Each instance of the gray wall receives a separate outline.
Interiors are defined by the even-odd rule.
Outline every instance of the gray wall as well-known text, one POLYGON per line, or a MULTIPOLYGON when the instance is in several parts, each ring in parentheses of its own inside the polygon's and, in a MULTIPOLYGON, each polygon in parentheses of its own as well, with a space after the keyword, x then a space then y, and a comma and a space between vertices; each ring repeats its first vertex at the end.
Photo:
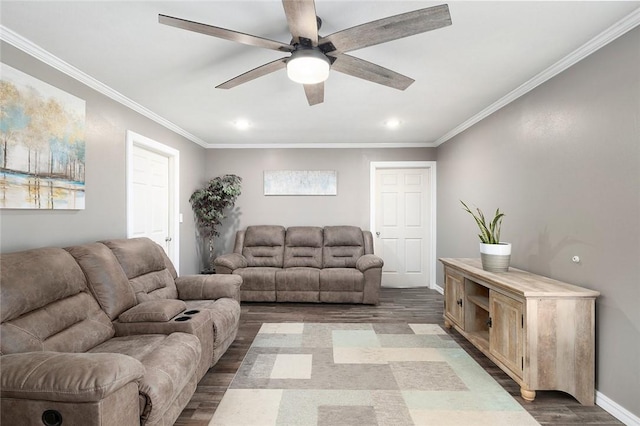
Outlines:
MULTIPOLYGON (((472 218, 460 208, 460 199, 491 214, 499 207, 506 212, 502 239, 513 243, 512 264, 516 267, 602 292, 596 306, 597 324, 597 389, 636 415, 640 413, 640 235, 640 29, 635 29, 438 148, 438 257, 478 257, 478 239, 472 218), (581 257, 578 265, 570 261, 573 254, 581 257)), ((441 267, 437 282, 443 284, 441 267)))
POLYGON ((7 252, 45 246, 63 246, 95 241, 101 239, 126 237, 125 145, 127 129, 136 132, 180 151, 180 207, 185 219, 180 228, 180 274, 196 273, 199 269, 195 228, 188 197, 201 184, 204 173, 204 149, 158 124, 9 45, 3 43, 1 47, 3 62, 86 101, 86 209, 77 211, 25 210, 0 210, 0 252, 7 252))
POLYGON ((354 225, 369 230, 369 195, 370 161, 430 161, 435 159, 435 148, 381 149, 344 149, 252 149, 208 150, 206 177, 211 178, 222 174, 233 173, 243 177, 243 188, 235 209, 225 222, 223 232, 217 246, 216 252, 232 250, 235 231, 250 225, 269 224, 288 226, 308 225, 319 226, 342 225, 354 225), (264 170, 337 170, 338 196, 263 196, 263 174, 264 170))

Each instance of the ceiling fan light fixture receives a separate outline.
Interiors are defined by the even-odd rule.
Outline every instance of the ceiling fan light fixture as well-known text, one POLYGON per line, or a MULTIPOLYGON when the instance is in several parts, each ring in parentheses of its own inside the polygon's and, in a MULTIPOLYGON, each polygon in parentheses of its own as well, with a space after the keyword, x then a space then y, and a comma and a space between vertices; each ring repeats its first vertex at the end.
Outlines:
POLYGON ((287 76, 293 81, 302 84, 317 84, 323 82, 328 78, 330 69, 330 60, 317 48, 299 48, 292 53, 287 63, 287 76))

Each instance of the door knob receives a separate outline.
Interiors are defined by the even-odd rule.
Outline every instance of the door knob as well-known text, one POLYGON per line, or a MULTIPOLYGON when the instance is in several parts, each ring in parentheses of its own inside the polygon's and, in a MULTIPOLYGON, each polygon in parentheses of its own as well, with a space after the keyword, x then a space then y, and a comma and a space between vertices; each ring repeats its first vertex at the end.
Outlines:
POLYGON ((376 232, 376 236, 379 237, 380 237, 380 232, 376 232))
POLYGON ((166 237, 165 240, 165 242, 169 242, 173 240, 172 239, 171 237, 166 237))

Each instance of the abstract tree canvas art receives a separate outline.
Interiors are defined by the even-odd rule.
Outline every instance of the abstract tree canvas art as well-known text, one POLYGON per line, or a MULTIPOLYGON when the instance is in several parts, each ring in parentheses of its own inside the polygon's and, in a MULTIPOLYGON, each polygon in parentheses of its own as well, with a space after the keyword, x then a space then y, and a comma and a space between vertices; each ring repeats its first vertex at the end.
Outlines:
POLYGON ((0 208, 27 209, 85 209, 85 101, 4 64, 0 65, 0 208))

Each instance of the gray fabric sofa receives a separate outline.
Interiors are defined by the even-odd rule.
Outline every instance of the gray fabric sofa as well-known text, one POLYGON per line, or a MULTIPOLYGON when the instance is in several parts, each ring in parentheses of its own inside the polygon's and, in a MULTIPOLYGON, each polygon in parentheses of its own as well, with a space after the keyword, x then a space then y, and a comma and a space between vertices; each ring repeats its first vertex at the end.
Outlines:
MULTIPOLYGON (((147 238, 105 240, 101 243, 110 249, 121 266, 135 296, 138 311, 150 310, 145 306, 165 306, 168 301, 182 309, 175 309, 176 315, 180 312, 189 312, 188 320, 163 323, 144 321, 144 317, 135 322, 113 317, 113 323, 118 335, 140 334, 142 332, 161 332, 169 327, 173 330, 196 334, 201 342, 203 355, 198 374, 200 378, 216 363, 236 338, 240 319, 240 290, 242 282, 241 278, 236 276, 193 275, 178 277, 174 266, 162 248, 147 238), (202 331, 196 331, 200 324, 204 325, 202 331)), ((99 300, 105 299, 104 294, 99 300)))
POLYGON ((317 302, 378 304, 383 261, 373 254, 373 239, 371 233, 354 226, 336 226, 318 227, 306 226, 285 228, 281 226, 263 225, 250 227, 236 233, 234 252, 220 256, 215 259, 216 273, 221 274, 232 274, 241 276, 243 281, 241 293, 243 301, 282 302, 317 302))
POLYGON ((2 424, 137 425, 172 425, 194 393, 198 382, 234 339, 239 325, 239 301, 240 277, 207 276, 177 277, 173 266, 159 246, 147 239, 107 241, 64 248, 44 248, 0 255, 0 311, 1 317, 0 366, 2 373, 0 380, 0 420, 2 424))

